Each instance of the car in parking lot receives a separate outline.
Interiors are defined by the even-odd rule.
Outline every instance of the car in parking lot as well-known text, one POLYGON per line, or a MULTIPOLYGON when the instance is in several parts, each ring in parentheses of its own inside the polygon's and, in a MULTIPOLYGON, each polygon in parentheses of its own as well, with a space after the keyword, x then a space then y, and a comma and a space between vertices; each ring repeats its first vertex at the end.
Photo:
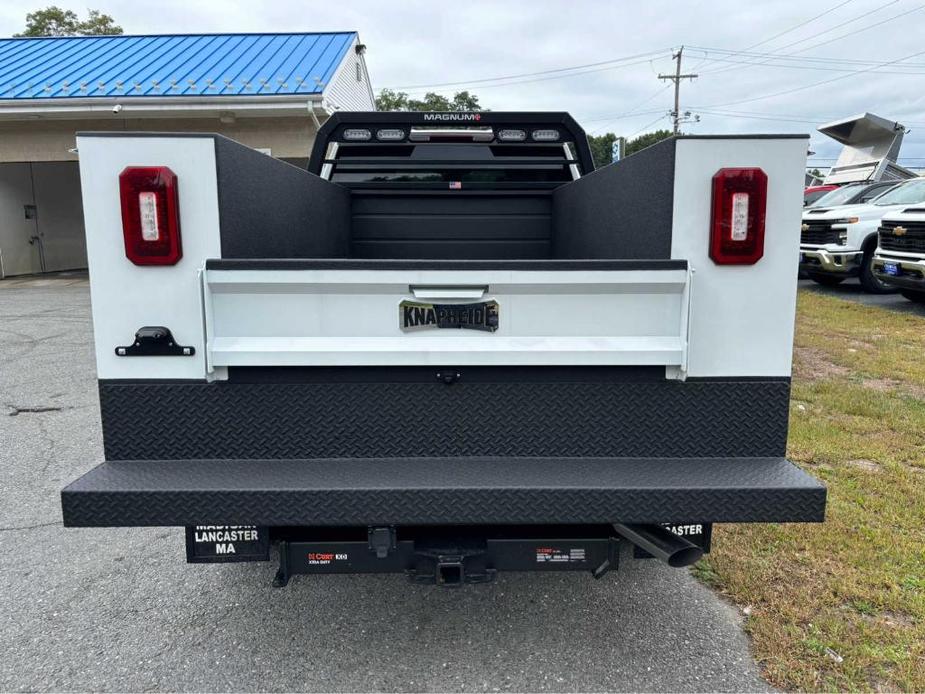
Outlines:
POLYGON ((811 206, 820 198, 830 192, 837 189, 839 186, 832 184, 827 185, 811 186, 804 188, 804 207, 811 206))
POLYGON ((813 208, 829 208, 837 206, 867 203, 897 185, 897 181, 882 181, 874 183, 859 183, 846 185, 835 188, 827 192, 813 202, 805 206, 813 208))
POLYGON ((905 298, 918 303, 925 303, 925 204, 917 207, 906 207, 902 211, 891 213, 885 216, 878 231, 878 247, 874 257, 873 272, 883 282, 891 286, 897 287, 905 298))
POLYGON ((925 202, 925 179, 919 178, 900 183, 866 204, 811 208, 805 211, 802 218, 800 252, 800 270, 817 283, 829 286, 838 284, 850 277, 857 277, 865 291, 872 293, 894 292, 895 288, 873 272, 874 255, 878 240, 877 233, 882 219, 888 214, 901 211, 909 206, 925 202))

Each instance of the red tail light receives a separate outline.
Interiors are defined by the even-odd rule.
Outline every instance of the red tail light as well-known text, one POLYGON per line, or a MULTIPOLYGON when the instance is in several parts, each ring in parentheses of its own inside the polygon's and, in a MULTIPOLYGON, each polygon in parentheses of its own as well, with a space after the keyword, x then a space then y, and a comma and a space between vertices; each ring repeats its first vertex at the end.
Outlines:
POLYGON ((725 168, 719 170, 712 179, 712 210, 710 256, 716 264, 754 264, 763 256, 767 191, 767 175, 759 168, 725 168))
POLYGON ((127 167, 119 176, 124 241, 126 257, 135 265, 174 265, 182 258, 182 250, 180 233, 177 176, 168 167, 127 167))

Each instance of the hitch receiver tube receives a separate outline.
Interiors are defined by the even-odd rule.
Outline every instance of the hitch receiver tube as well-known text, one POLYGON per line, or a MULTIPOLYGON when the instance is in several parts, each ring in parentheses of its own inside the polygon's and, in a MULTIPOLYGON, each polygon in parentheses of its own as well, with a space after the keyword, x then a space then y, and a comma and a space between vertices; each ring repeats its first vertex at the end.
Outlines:
POLYGON ((702 557, 703 549, 661 526, 648 524, 614 524, 614 528, 618 534, 672 567, 678 568, 692 565, 702 557))

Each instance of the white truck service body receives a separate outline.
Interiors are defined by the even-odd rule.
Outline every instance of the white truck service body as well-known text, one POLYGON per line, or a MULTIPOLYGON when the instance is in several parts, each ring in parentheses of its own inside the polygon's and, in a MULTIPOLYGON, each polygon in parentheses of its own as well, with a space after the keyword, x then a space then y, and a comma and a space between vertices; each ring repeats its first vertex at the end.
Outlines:
POLYGON ((806 138, 788 136, 676 137, 595 172, 584 133, 566 113, 500 113, 436 114, 340 113, 320 130, 308 171, 303 171, 218 136, 87 133, 78 135, 106 460, 61 493, 66 526, 185 525, 190 562, 267 559, 267 543, 279 545, 281 585, 294 573, 396 571, 426 583, 480 582, 505 569, 607 571, 621 539, 674 565, 688 564, 708 548, 712 522, 822 521, 826 490, 785 459, 794 311, 797 229, 806 138), (230 548, 196 542, 202 526, 255 529, 259 540, 230 548))

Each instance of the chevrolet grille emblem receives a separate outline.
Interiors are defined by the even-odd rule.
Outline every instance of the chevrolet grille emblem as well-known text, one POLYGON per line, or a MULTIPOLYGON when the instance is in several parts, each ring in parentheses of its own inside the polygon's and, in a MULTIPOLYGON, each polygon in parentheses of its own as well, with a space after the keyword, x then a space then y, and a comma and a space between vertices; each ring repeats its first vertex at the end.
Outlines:
POLYGON ((892 233, 897 236, 902 236, 906 234, 907 233, 907 229, 906 228, 901 226, 898 226, 893 228, 892 233))
POLYGON ((810 228, 808 224, 804 223, 803 223, 801 227, 801 231, 808 231, 809 229, 810 228))

